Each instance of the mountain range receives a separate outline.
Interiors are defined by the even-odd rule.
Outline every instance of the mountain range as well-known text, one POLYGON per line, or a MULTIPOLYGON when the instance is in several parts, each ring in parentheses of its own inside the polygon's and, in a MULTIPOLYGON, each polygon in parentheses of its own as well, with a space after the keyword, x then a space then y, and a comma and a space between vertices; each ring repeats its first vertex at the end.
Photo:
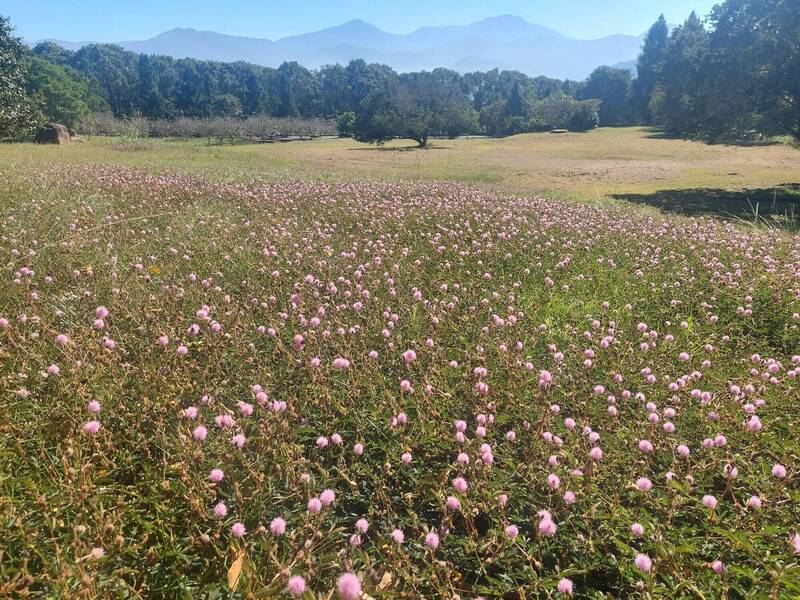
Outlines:
MULTIPOLYGON (((418 71, 446 67, 462 73, 495 68, 521 71, 532 76, 541 75, 558 78, 583 79, 596 67, 602 65, 617 65, 631 69, 641 45, 643 36, 617 34, 595 39, 575 39, 549 28, 528 22, 519 16, 503 15, 460 26, 423 27, 407 34, 389 33, 361 20, 353 20, 334 27, 274 40, 236 36, 187 28, 172 29, 147 40, 115 42, 120 46, 134 52, 230 62, 244 61, 275 68, 285 61, 296 61, 308 68, 317 68, 326 64, 345 63, 356 58, 386 64, 400 72, 418 71)), ((68 49, 77 49, 90 43, 50 40, 68 49)))

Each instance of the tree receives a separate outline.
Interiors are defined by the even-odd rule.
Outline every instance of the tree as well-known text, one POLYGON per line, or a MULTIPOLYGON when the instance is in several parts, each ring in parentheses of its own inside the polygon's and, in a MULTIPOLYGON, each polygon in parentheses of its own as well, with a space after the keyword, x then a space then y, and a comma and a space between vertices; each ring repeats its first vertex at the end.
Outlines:
POLYGON ((765 134, 788 134, 800 143, 800 9, 796 0, 727 0, 712 10, 710 21, 712 28, 709 42, 711 67, 707 72, 719 94, 714 98, 719 108, 713 112, 709 124, 714 134, 722 132, 736 133, 745 128, 754 128, 765 134))
POLYGON ((27 77, 26 90, 33 104, 45 120, 54 121, 72 128, 77 127, 78 123, 85 120, 93 112, 103 112, 108 110, 108 106, 93 88, 92 82, 70 67, 54 64, 36 54, 31 54, 26 60, 27 77))
POLYGON ((670 133, 680 135, 697 135, 703 132, 706 113, 705 109, 707 96, 705 70, 707 62, 708 42, 708 34, 699 18, 693 11, 684 24, 676 29, 669 38, 663 57, 658 81, 651 96, 650 107, 653 121, 670 133))
POLYGON ((212 99, 211 108, 212 114, 215 116, 226 117, 237 117, 241 116, 242 112, 241 104, 239 100, 236 96, 229 94, 218 94, 212 99))
POLYGON ((13 31, 8 20, 0 15, 0 139, 12 139, 24 136, 30 133, 36 125, 36 118, 32 103, 26 91, 26 73, 24 61, 25 50, 20 40, 13 35, 13 31))
POLYGON ((661 65, 669 34, 668 27, 662 13, 647 32, 642 49, 637 61, 637 77, 633 84, 633 106, 642 122, 650 124, 652 120, 649 108, 650 97, 656 84, 659 80, 661 65))
POLYGON ((597 99, 601 101, 599 112, 599 126, 616 126, 630 123, 630 98, 632 79, 629 70, 601 66, 594 70, 579 91, 577 97, 584 100, 589 99, 597 99))

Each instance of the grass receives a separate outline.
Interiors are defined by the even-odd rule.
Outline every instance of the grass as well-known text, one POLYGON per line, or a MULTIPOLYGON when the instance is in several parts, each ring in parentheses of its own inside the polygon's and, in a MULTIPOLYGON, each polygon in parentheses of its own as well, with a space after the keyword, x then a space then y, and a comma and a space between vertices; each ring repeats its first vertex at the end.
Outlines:
POLYGON ((0 163, 11 167, 45 163, 70 164, 104 163, 143 166, 153 169, 178 169, 215 174, 248 176, 257 175, 277 179, 301 177, 338 180, 361 179, 447 180, 483 185, 508 193, 552 193, 594 198, 623 194, 649 194, 662 190, 719 189, 724 190, 767 189, 784 184, 800 182, 800 152, 783 144, 755 147, 712 145, 683 140, 654 138, 649 130, 641 128, 606 128, 585 133, 520 135, 502 139, 482 138, 433 141, 431 149, 415 150, 412 142, 399 142, 378 148, 348 140, 328 139, 282 144, 207 146, 204 140, 155 144, 135 152, 122 152, 117 141, 93 138, 90 143, 59 147, 28 145, 0 145, 0 163))
POLYGON ((121 150, 112 139, 60 148, 0 146, 0 591, 1 596, 55 598, 288 598, 290 576, 304 578, 304 598, 333 598, 342 573, 355 573, 367 598, 561 598, 570 585, 576 598, 791 598, 800 596, 800 441, 800 353, 800 246, 782 231, 660 214, 621 202, 576 202, 567 198, 676 189, 736 189, 725 169, 745 173, 746 187, 759 190, 791 181, 797 155, 785 147, 731 148, 648 138, 649 133, 632 129, 560 136, 534 135, 501 140, 458 140, 424 151, 375 149, 340 140, 261 146, 207 147, 195 141, 121 150), (561 189, 557 200, 508 195, 526 189, 561 189))

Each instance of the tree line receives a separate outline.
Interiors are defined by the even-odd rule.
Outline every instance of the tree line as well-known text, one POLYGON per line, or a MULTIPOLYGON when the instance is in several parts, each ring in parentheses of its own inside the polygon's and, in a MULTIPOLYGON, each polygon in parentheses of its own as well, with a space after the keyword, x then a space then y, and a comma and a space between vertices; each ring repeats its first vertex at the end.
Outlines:
POLYGON ((275 69, 242 62, 228 63, 137 54, 112 45, 98 44, 71 51, 47 41, 28 51, 13 35, 8 20, 0 18, 0 138, 20 137, 45 118, 73 126, 86 122, 89 115, 108 113, 118 119, 144 118, 158 120, 271 117, 283 119, 334 119, 341 134, 372 143, 405 136, 425 146, 429 137, 469 134, 505 135, 558 128, 582 131, 598 126, 658 125, 671 134, 713 140, 782 134, 800 141, 800 11, 795 0, 727 0, 714 8, 704 23, 695 13, 670 33, 663 16, 648 30, 638 62, 636 79, 629 70, 602 66, 581 82, 529 76, 519 72, 494 70, 462 74, 442 68, 427 72, 397 73, 387 66, 358 60, 310 70, 290 61, 275 69))

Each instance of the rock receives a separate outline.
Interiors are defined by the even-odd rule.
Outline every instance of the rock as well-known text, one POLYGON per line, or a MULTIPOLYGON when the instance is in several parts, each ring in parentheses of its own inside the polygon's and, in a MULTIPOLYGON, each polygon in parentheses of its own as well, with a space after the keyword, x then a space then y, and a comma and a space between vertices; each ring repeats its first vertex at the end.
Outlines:
POLYGON ((40 144, 58 144, 58 145, 70 143, 71 137, 68 129, 63 125, 55 123, 48 123, 38 130, 35 141, 40 144))

